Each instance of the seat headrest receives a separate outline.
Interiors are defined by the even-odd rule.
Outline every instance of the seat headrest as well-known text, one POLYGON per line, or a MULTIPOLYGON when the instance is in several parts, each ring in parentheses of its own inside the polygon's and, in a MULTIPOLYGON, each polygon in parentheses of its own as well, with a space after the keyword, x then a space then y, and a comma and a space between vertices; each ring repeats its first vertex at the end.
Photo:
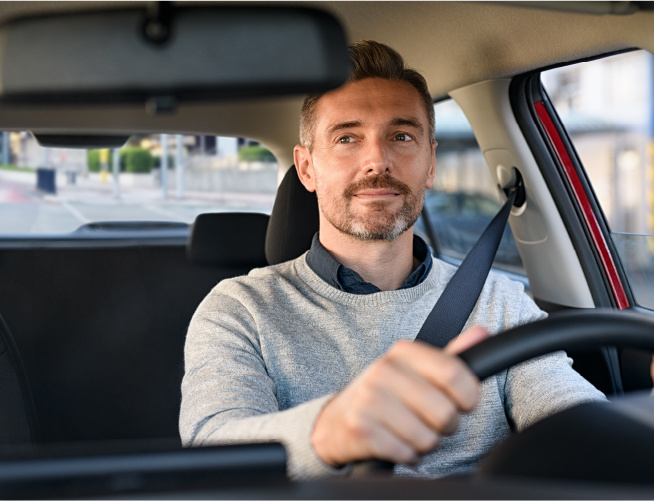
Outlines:
POLYGON ((316 193, 307 191, 300 181, 295 167, 291 165, 279 187, 268 225, 265 244, 265 254, 269 264, 276 264, 297 258, 310 248, 313 236, 318 231, 319 225, 319 214, 316 193))
POLYGON ((269 216, 261 213, 238 213, 226 212, 224 213, 207 213, 198 215, 192 226, 187 246, 187 255, 190 261, 195 263, 223 267, 244 267, 253 268, 267 266, 264 249, 269 216))

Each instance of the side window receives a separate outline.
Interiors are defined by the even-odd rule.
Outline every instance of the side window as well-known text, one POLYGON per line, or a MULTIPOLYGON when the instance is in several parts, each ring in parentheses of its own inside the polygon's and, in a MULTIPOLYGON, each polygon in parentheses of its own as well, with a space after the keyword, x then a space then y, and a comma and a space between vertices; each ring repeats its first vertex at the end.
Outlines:
POLYGON ((641 307, 654 310, 654 55, 641 50, 547 71, 542 74, 542 82, 571 139, 608 223, 612 239, 636 302, 641 307))
POLYGON ((237 211, 271 212, 277 183, 277 165, 272 153, 256 143, 239 138, 181 135, 133 135, 121 149, 79 149, 42 147, 30 132, 0 132, 0 208, 7 216, 0 219, 0 237, 10 235, 67 234, 92 223, 145 221, 158 224, 184 225, 193 222, 197 215, 204 212, 237 211))
MULTIPOLYGON (((435 105, 438 146, 436 152, 436 176, 433 188, 426 193, 423 215, 416 224, 416 233, 425 238, 440 259, 457 264, 464 258, 479 238, 486 227, 501 207, 496 187, 489 172, 483 155, 463 112, 452 99, 435 105)), ((508 225, 495 258, 494 268, 519 275, 524 278, 525 274, 519 254, 508 225)))

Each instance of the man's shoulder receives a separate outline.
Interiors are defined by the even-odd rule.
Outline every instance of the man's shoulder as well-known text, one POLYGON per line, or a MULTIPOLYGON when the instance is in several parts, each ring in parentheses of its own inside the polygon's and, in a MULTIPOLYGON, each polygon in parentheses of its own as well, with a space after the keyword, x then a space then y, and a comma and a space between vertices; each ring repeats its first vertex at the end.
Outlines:
POLYGON ((251 270, 248 274, 221 280, 205 297, 196 310, 196 315, 207 315, 212 316, 229 312, 240 315, 247 311, 246 316, 256 311, 264 310, 277 303, 284 297, 288 298, 299 295, 300 281, 297 275, 295 260, 251 270))
POLYGON ((273 286, 278 286, 280 282, 293 282, 298 279, 297 266, 298 262, 305 257, 302 256, 294 260, 259 268, 252 269, 247 275, 243 275, 222 280, 218 284, 214 290, 221 292, 244 289, 252 290, 256 290, 273 286))

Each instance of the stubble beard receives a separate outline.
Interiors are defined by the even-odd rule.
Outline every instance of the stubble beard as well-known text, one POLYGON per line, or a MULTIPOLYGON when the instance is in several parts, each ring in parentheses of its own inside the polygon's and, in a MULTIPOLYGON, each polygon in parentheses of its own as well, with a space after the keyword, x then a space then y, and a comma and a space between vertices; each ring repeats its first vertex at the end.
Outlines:
POLYGON ((330 224, 343 233, 359 240, 376 240, 393 241, 414 225, 420 215, 424 201, 424 189, 417 194, 412 191, 409 186, 387 174, 363 179, 348 186, 341 197, 328 199, 320 194, 324 193, 319 184, 316 189, 320 211, 330 224), (367 204, 368 209, 365 215, 357 213, 351 206, 356 193, 365 189, 376 189, 378 188, 393 189, 399 193, 398 197, 403 197, 403 203, 399 209, 390 209, 391 201, 375 201, 367 204))

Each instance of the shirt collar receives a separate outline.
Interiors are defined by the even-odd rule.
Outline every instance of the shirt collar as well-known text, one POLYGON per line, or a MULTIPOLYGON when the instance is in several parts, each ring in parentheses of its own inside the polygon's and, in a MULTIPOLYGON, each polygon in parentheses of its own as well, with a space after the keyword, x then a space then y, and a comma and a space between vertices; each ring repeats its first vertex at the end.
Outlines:
MULTIPOLYGON (((378 287, 364 280, 357 272, 342 265, 321 245, 317 232, 313 238, 311 247, 306 257, 307 263, 312 270, 323 280, 342 291, 355 294, 368 294, 382 291, 378 287)), ((432 257, 428 245, 418 236, 414 234, 413 245, 413 255, 421 263, 409 276, 404 283, 398 290, 416 286, 424 281, 432 268, 432 257)))

